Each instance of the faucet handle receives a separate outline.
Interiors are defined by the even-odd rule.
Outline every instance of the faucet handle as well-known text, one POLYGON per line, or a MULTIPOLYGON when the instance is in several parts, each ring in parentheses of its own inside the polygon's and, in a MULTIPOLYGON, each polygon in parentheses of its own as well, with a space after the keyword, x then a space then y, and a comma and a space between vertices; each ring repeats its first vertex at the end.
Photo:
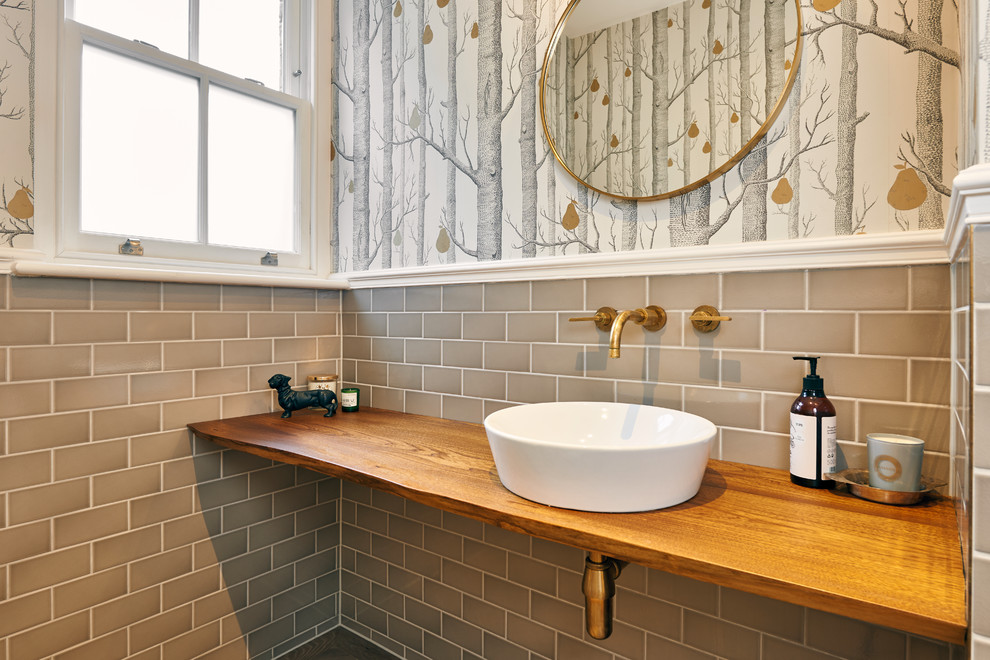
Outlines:
POLYGON ((709 305, 702 305, 697 307, 689 318, 694 328, 701 332, 711 332, 718 328, 721 321, 732 321, 731 317, 720 315, 719 311, 714 307, 709 305))
POLYGON ((574 317, 567 319, 571 322, 593 321, 598 329, 604 331, 608 331, 616 317, 617 313, 615 309, 607 306, 604 306, 599 308, 594 316, 590 317, 574 317))

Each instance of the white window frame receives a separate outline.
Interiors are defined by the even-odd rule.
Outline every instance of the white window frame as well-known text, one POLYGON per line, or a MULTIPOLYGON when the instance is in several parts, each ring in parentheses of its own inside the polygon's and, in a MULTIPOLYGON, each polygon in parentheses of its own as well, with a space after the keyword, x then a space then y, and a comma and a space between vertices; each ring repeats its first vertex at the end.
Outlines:
MULTIPOLYGON (((55 169, 57 194, 53 232, 39 231, 41 242, 55 262, 89 264, 122 268, 212 271, 220 273, 244 273, 258 276, 324 278, 329 276, 329 198, 318 184, 329 170, 329 59, 329 50, 314 35, 329 35, 329 13, 318 0, 286 0, 284 30, 294 30, 298 37, 285 47, 284 71, 302 73, 297 76, 285 75, 291 94, 280 92, 67 19, 73 0, 63 0, 57 13, 58 57, 55 169), (296 237, 297 253, 278 253, 278 267, 260 264, 266 250, 233 248, 197 243, 142 239, 145 257, 118 255, 118 246, 129 237, 83 233, 79 229, 79 102, 81 56, 83 43, 197 78, 200 86, 200 182, 205 182, 208 98, 209 84, 214 84, 291 109, 296 113, 296 237)), ((205 234, 206 195, 199 193, 199 223, 201 239, 205 234)))

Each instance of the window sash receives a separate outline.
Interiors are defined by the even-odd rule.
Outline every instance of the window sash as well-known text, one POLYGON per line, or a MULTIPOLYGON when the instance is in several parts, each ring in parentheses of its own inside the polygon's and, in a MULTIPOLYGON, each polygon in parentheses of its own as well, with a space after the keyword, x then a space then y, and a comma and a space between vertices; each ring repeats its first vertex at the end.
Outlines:
MULTIPOLYGON (((220 265, 256 267, 263 272, 271 272, 272 266, 258 266, 265 250, 225 247, 207 244, 207 162, 209 95, 210 85, 216 85, 291 110, 295 113, 294 225, 296 253, 279 252, 279 271, 312 272, 316 269, 312 237, 315 231, 311 196, 311 106, 306 100, 204 66, 200 64, 112 34, 66 19, 63 26, 62 103, 62 173, 61 224, 55 251, 59 257, 90 258, 96 254, 103 258, 136 262, 135 257, 117 255, 117 246, 130 237, 85 233, 80 230, 80 176, 80 109, 82 49, 84 44, 197 79, 199 83, 198 243, 142 239, 146 256, 139 259, 141 264, 160 264, 198 262, 205 267, 220 265)), ((300 59, 306 45, 287 41, 286 56, 293 71, 302 69, 301 63, 292 64, 291 58, 300 59)), ((300 14, 297 2, 287 2, 292 8, 282 23, 300 25, 300 14)), ((289 76, 296 90, 305 89, 305 76, 289 76)))

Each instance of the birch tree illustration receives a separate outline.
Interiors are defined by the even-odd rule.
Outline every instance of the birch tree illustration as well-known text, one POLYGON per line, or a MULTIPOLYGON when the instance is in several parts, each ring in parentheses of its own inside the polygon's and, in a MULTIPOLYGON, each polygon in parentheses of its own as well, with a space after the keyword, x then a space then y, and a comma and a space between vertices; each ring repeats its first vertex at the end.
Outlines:
MULTIPOLYGON (((477 190, 477 208, 476 245, 468 246, 464 236, 458 237, 450 232, 450 219, 442 220, 454 246, 462 252, 479 260, 500 260, 502 254, 503 195, 502 166, 502 125, 520 92, 523 85, 512 86, 512 70, 518 67, 518 60, 510 64, 509 99, 503 102, 503 91, 502 4, 478 0, 476 27, 472 26, 471 37, 478 40, 476 131, 476 166, 468 154, 463 157, 451 151, 429 131, 422 129, 416 130, 416 139, 421 140, 421 151, 428 146, 453 164, 473 182, 477 190)), ((522 55, 520 50, 515 52, 515 57, 522 55)))
MULTIPOLYGON (((458 45, 458 16, 456 0, 439 0, 446 3, 446 11, 443 15, 443 21, 447 30, 447 100, 442 105, 446 112, 444 133, 442 137, 446 147, 452 155, 456 155, 459 123, 457 72, 457 61, 462 51, 458 45)), ((446 197, 443 212, 446 220, 437 241, 438 253, 441 246, 446 246, 446 263, 456 263, 457 250, 450 249, 451 237, 456 241, 457 219, 457 203, 456 199, 457 167, 453 161, 448 159, 446 177, 446 197), (444 232, 450 233, 445 237, 444 232)), ((465 29, 463 37, 468 37, 465 29)))
MULTIPOLYGON (((857 116, 858 81, 859 74, 857 49, 858 35, 856 30, 847 24, 841 27, 841 46, 838 95, 841 100, 837 109, 837 137, 836 182, 834 194, 835 206, 835 235, 846 235, 854 233, 853 218, 853 207, 855 195, 855 150, 857 125, 865 119, 867 115, 857 116)), ((846 0, 841 5, 841 15, 843 19, 855 21, 857 17, 857 0, 846 0)))
POLYGON ((652 167, 652 191, 669 190, 668 166, 670 141, 669 132, 669 80, 667 67, 668 59, 668 35, 667 31, 668 9, 666 7, 652 13, 652 65, 649 73, 643 72, 652 82, 652 102, 651 121, 653 162, 652 167))
POLYGON ((522 257, 536 257, 535 239, 537 234, 539 191, 538 169, 536 149, 538 125, 536 120, 538 75, 537 50, 540 9, 538 0, 525 0, 520 10, 516 11, 510 6, 511 15, 522 21, 521 41, 522 53, 520 59, 522 75, 520 98, 520 130, 519 143, 522 179, 521 192, 521 226, 524 240, 522 257))
MULTIPOLYGON (((918 60, 916 130, 916 141, 912 145, 910 139, 906 140, 911 148, 911 154, 920 165, 920 169, 933 181, 942 183, 943 133, 943 120, 941 102, 942 78, 942 65, 928 55, 919 55, 918 60)), ((933 43, 942 44, 942 18, 943 0, 920 1, 918 8, 917 21, 919 35, 933 43)), ((945 223, 942 206, 942 199, 935 195, 928 195, 919 209, 919 229, 941 229, 945 223)))
POLYGON ((901 47, 905 54, 915 54, 918 59, 915 101, 916 109, 915 130, 903 133, 897 157, 902 163, 897 166, 900 172, 888 195, 888 204, 900 211, 918 209, 918 229, 932 229, 944 226, 942 205, 951 193, 951 187, 943 181, 944 123, 942 112, 942 73, 945 66, 959 69, 959 53, 942 43, 942 25, 943 0, 918 0, 916 17, 909 16, 908 0, 896 0, 892 14, 897 28, 880 24, 878 0, 869 0, 868 18, 864 20, 856 16, 854 0, 842 0, 839 7, 831 0, 827 3, 812 2, 807 9, 814 18, 805 32, 816 44, 824 32, 834 27, 848 29, 861 36, 878 38, 901 47))
MULTIPOLYGON (((410 127, 415 131, 420 130, 429 115, 425 46, 432 41, 432 32, 427 21, 427 0, 419 0, 415 3, 419 38, 417 42, 417 68, 418 100, 410 121, 410 127)), ((427 258, 427 251, 425 227, 426 223, 427 177, 427 146, 422 142, 419 146, 416 209, 416 223, 413 236, 413 240, 416 247, 416 266, 425 265, 427 258)))
MULTIPOLYGON (((599 31, 596 36, 588 35, 587 40, 587 49, 584 57, 585 61, 586 74, 585 79, 588 83, 583 93, 585 104, 583 115, 583 119, 586 126, 584 146, 584 171, 578 173, 586 180, 597 167, 593 164, 595 160, 593 149, 594 147, 592 127, 593 105, 594 101, 595 69, 590 50, 605 31, 599 31)), ((579 240, 579 253, 591 251, 588 242, 589 230, 594 224, 593 201, 594 197, 588 189, 578 189, 578 206, 581 217, 580 222, 575 231, 576 235, 579 240)), ((569 70, 576 72, 576 67, 569 70)))
MULTIPOLYGON (((340 224, 342 220, 340 211, 341 205, 341 160, 338 156, 343 142, 340 121, 340 92, 337 84, 331 84, 331 252, 333 272, 341 272, 340 224)), ((332 6, 332 41, 334 53, 334 80, 343 80, 343 46, 340 33, 340 2, 335 2, 332 6)))
MULTIPOLYGON (((382 172, 380 181, 381 189, 380 228, 381 234, 378 244, 381 254, 381 268, 392 268, 393 217, 395 189, 394 162, 395 123, 394 118, 394 90, 395 76, 393 72, 393 34, 394 10, 391 5, 391 0, 382 0, 381 78, 383 87, 382 120, 382 172)), ((369 253, 368 262, 374 260, 374 255, 369 253)))
MULTIPOLYGON (((631 103, 626 100, 623 104, 624 138, 627 142, 630 161, 629 169, 622 174, 633 180, 633 196, 638 197, 644 195, 640 159, 642 140, 642 85, 644 22, 638 17, 631 21, 631 48, 624 48, 625 53, 631 52, 631 66, 627 70, 630 75, 624 75, 625 81, 631 79, 632 93, 631 103), (625 131, 625 122, 629 120, 629 131, 625 131)), ((617 200, 614 204, 622 213, 621 249, 625 251, 634 250, 639 237, 638 204, 637 200, 617 200)))
MULTIPOLYGON (((777 145, 783 143, 787 133, 787 126, 776 127, 747 154, 736 167, 720 180, 720 203, 724 205, 724 210, 705 227, 697 226, 692 228, 696 233, 693 244, 707 244, 708 240, 724 227, 744 202, 750 189, 757 186, 765 187, 783 178, 795 161, 833 142, 835 137, 823 129, 831 120, 834 114, 829 108, 830 98, 827 85, 823 86, 815 98, 816 106, 801 127, 799 146, 797 150, 789 149, 770 167, 769 152, 777 145), (756 158, 768 163, 768 174, 766 178, 757 180, 744 176, 742 172, 754 170, 745 163, 749 158, 756 158), (736 186, 735 192, 730 192, 729 180, 736 186), (764 153, 757 152, 764 149, 764 153)), ((807 98, 801 103, 809 103, 807 98)))
MULTIPOLYGON (((767 0, 764 12, 764 33, 765 90, 763 96, 763 117, 769 116, 771 105, 776 102, 784 88, 785 40, 785 0, 767 0)), ((767 185, 763 181, 767 180, 767 164, 765 159, 767 152, 764 138, 752 152, 756 158, 743 160, 748 165, 742 172, 744 180, 753 182, 753 185, 747 187, 747 196, 743 203, 742 222, 742 241, 765 241, 767 237, 767 185)))
MULTIPOLYGON (((352 269, 357 270, 367 270, 371 260, 370 244, 371 222, 370 190, 371 182, 371 83, 370 52, 382 23, 382 17, 378 16, 373 22, 370 2, 355 2, 352 23, 352 40, 346 52, 353 57, 353 80, 349 81, 341 74, 334 82, 335 87, 350 100, 353 107, 353 144, 349 155, 338 147, 338 154, 350 161, 353 167, 353 178, 347 187, 353 198, 352 269)), ((343 61, 339 73, 346 71, 343 61)))
MULTIPOLYGON (((399 210, 404 217, 410 215, 413 209, 412 199, 416 187, 414 178, 410 176, 408 171, 409 165, 413 158, 413 147, 409 140, 408 123, 404 121, 399 121, 397 126, 400 145, 399 188, 410 201, 399 210)), ((413 55, 409 46, 408 29, 406 23, 407 12, 403 9, 402 0, 395 0, 395 4, 392 12, 398 23, 399 39, 399 48, 404 63, 410 61, 413 55)), ((393 244, 398 250, 399 261, 402 266, 408 266, 407 241, 403 239, 405 225, 393 234, 393 244)), ((409 106, 407 102, 407 84, 406 77, 401 72, 397 77, 399 89, 398 107, 404 113, 409 106)))
POLYGON ((28 108, 11 105, 7 98, 10 75, 16 67, 9 60, 0 65, 0 119, 20 122, 27 114, 28 122, 28 158, 30 171, 27 176, 15 177, 14 182, 16 188, 10 193, 5 182, 0 190, 2 194, 3 209, 8 216, 0 219, 0 244, 12 248, 17 237, 34 234, 34 155, 35 98, 34 79, 35 57, 35 18, 31 6, 26 2, 4 2, 0 7, 2 19, 8 30, 8 41, 24 59, 27 75, 28 108), (30 19, 30 27, 26 34, 20 18, 25 17, 24 11, 29 13, 25 16, 30 19))
MULTIPOLYGON (((800 237, 801 227, 800 189, 801 185, 801 159, 794 159, 785 179, 787 186, 786 190, 778 194, 779 185, 772 196, 780 194, 772 200, 779 204, 787 203, 787 235, 790 240, 800 237), (789 191, 789 200, 787 196, 786 191, 789 191)), ((792 62, 792 67, 796 67, 793 84, 788 101, 790 117, 788 126, 789 146, 791 153, 800 151, 803 90, 803 74, 802 67, 796 62, 792 62)))

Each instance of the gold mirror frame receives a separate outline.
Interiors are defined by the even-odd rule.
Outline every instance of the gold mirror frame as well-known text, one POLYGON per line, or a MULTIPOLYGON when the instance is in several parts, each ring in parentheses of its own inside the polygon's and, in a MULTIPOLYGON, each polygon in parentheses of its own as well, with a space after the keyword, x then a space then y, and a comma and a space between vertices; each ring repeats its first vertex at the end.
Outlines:
MULTIPOLYGON (((707 175, 682 187, 667 192, 646 196, 628 196, 601 189, 589 183, 573 171, 564 161, 558 151, 553 137, 548 126, 546 112, 546 99, 547 77, 556 48, 563 34, 567 21, 582 0, 571 0, 558 22, 548 44, 540 77, 540 112, 543 129, 547 142, 558 164, 572 177, 581 184, 594 191, 607 196, 623 200, 650 202, 670 198, 687 193, 715 180, 740 162, 757 144, 767 133, 782 111, 786 104, 801 64, 803 41, 803 26, 800 0, 793 0, 796 13, 797 33, 794 40, 794 54, 791 66, 780 95, 772 110, 752 136, 737 153, 707 175)), ((589 2, 603 0, 583 0, 589 2)))

